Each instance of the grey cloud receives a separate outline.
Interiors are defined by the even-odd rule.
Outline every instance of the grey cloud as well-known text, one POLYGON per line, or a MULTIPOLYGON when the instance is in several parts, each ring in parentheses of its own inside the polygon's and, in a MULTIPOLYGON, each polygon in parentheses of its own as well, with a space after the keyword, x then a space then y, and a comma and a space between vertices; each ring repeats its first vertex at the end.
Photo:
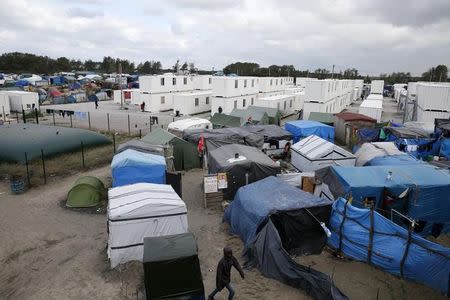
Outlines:
POLYGON ((93 9, 94 8, 87 9, 79 7, 72 7, 67 10, 67 14, 70 18, 71 17, 92 18, 99 17, 103 16, 104 14, 102 10, 97 8, 93 9))

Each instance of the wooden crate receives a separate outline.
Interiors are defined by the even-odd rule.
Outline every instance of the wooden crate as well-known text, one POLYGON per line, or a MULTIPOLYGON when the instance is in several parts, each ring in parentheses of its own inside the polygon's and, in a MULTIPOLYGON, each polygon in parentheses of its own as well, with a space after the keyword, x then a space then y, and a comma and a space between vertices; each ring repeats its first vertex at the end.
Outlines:
POLYGON ((223 194, 221 190, 217 191, 219 192, 211 193, 204 193, 204 207, 206 208, 221 209, 223 200, 223 194))

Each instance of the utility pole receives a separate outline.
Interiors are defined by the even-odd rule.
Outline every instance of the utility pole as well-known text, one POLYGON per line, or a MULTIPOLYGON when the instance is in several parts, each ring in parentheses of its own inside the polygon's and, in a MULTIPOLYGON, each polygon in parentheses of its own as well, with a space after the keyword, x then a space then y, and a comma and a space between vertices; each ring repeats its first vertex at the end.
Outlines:
POLYGON ((332 75, 331 79, 335 78, 334 77, 334 70, 335 66, 333 63, 332 70, 332 75))
POLYGON ((119 78, 119 83, 121 99, 121 109, 123 109, 123 99, 122 82, 122 66, 120 61, 118 66, 119 78))

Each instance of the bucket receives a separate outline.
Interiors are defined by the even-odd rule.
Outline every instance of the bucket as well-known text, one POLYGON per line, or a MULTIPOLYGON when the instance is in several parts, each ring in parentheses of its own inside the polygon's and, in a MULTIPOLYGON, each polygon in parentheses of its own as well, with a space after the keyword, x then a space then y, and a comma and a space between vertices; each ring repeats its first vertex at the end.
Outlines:
POLYGON ((25 192, 27 186, 24 178, 19 176, 12 176, 10 179, 10 188, 12 193, 15 194, 20 194, 25 192))

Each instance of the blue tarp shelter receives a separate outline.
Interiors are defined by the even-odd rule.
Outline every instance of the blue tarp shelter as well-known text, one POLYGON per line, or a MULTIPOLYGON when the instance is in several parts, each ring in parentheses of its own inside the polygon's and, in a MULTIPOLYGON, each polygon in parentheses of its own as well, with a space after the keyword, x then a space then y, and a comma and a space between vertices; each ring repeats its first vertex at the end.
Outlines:
POLYGON ((390 166, 403 165, 420 164, 424 164, 424 162, 416 159, 415 157, 408 155, 392 155, 390 156, 386 156, 378 157, 371 159, 367 164, 366 162, 366 166, 390 166))
POLYGON ((271 176, 240 188, 235 196, 234 200, 225 211, 224 220, 230 224, 231 232, 240 236, 244 242, 247 261, 247 266, 256 266, 267 277, 272 278, 299 289, 303 289, 315 299, 347 299, 333 283, 330 277, 309 267, 302 266, 294 261, 289 254, 305 254, 320 253, 326 243, 327 238, 321 226, 316 218, 327 224, 331 208, 331 202, 317 197, 294 187, 280 179, 271 176))
POLYGON ((69 86, 70 89, 73 90, 79 89, 83 86, 78 82, 74 82, 73 84, 72 82, 69 86))
MULTIPOLYGON (((392 208, 405 214, 416 220, 424 222, 429 226, 437 223, 444 224, 450 223, 450 172, 424 163, 407 165, 386 166, 345 167, 333 166, 317 171, 316 175, 328 186, 334 198, 343 197, 347 199, 352 198, 352 205, 362 208, 373 202, 375 208, 389 213, 392 208)), ((423 229, 422 234, 430 234, 430 228, 423 229)))
POLYGON ((65 80, 63 76, 54 76, 50 77, 50 84, 55 85, 63 85, 65 82, 65 80))
POLYGON ((31 85, 27 80, 18 80, 15 84, 16 87, 22 87, 26 86, 31 85))
POLYGON ((376 212, 373 212, 373 236, 370 232, 371 226, 371 210, 358 208, 348 204, 346 208, 346 200, 340 197, 333 205, 330 221, 330 229, 332 234, 328 241, 329 246, 342 252, 347 256, 360 261, 367 262, 392 274, 406 278, 426 285, 446 294, 449 292, 450 258, 450 249, 427 240, 413 233, 408 238, 408 230, 392 222, 376 212), (372 245, 371 251, 367 248, 372 245))
POLYGON ((396 145, 398 149, 402 151, 410 154, 418 158, 425 158, 430 155, 437 155, 439 149, 436 143, 437 138, 430 137, 429 133, 421 129, 416 128, 398 127, 384 127, 380 133, 380 140, 389 141, 393 141, 396 145))
POLYGON ((294 136, 293 141, 295 143, 299 141, 299 140, 303 138, 311 135, 315 135, 320 137, 331 142, 334 142, 334 127, 316 121, 304 120, 297 120, 295 121, 290 121, 285 124, 285 129, 291 133, 294 136))
POLYGON ((445 138, 441 140, 440 148, 440 152, 439 155, 444 157, 448 159, 446 160, 450 160, 450 138, 445 138))
POLYGON ((129 149, 114 155, 111 165, 113 181, 112 186, 114 187, 144 182, 149 183, 154 183, 165 184, 165 178, 166 164, 165 159, 163 156, 140 152, 132 149, 129 149))

